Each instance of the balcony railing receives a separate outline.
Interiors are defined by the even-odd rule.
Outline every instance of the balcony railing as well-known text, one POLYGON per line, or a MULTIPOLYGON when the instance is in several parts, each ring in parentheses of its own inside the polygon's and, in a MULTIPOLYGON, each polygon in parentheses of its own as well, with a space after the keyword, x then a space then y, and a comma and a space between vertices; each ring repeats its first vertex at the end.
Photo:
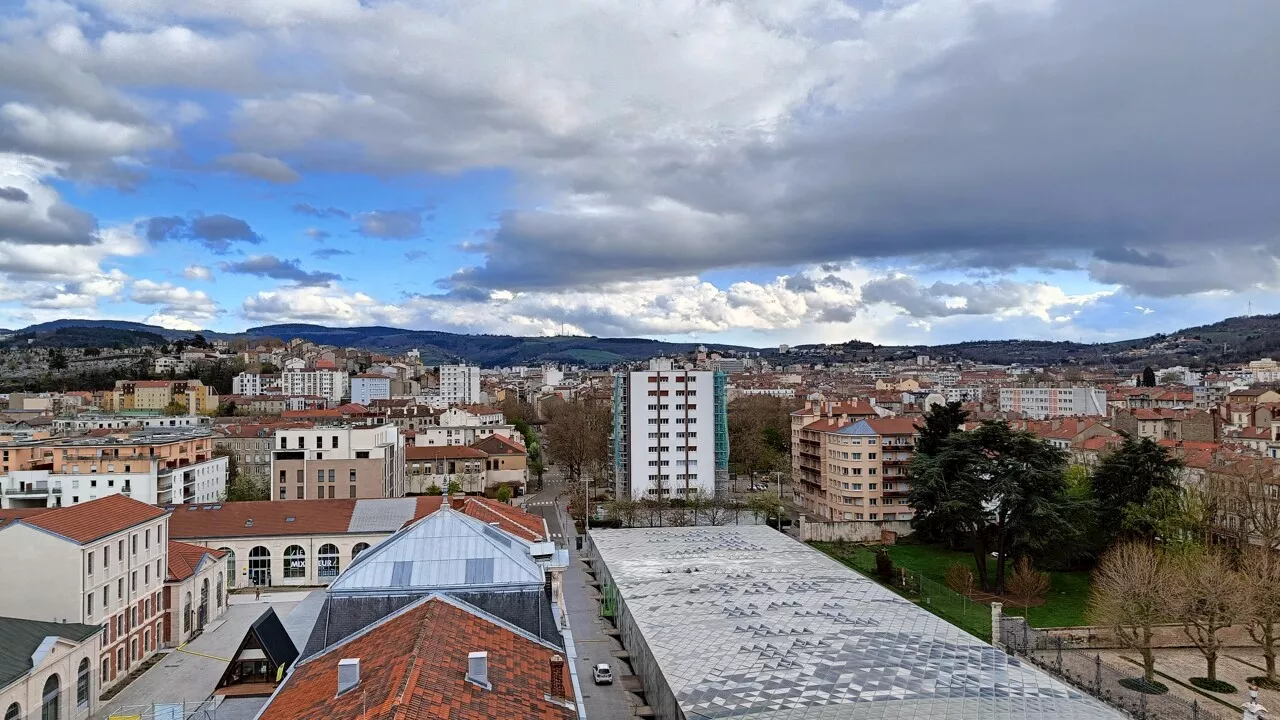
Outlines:
POLYGON ((52 483, 46 481, 28 483, 23 487, 3 489, 3 494, 12 497, 31 497, 46 496, 54 494, 60 494, 62 491, 62 483, 58 482, 52 483))

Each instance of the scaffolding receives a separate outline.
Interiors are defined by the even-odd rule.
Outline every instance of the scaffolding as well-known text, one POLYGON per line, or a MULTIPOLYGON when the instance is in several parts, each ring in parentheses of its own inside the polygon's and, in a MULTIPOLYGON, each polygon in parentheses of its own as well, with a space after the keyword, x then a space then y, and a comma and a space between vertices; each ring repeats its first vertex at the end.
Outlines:
POLYGON ((121 705, 113 708, 104 716, 109 720, 216 720, 218 716, 217 709, 218 702, 214 697, 203 701, 182 701, 166 703, 154 703, 142 705, 121 705))
POLYGON ((715 431, 715 450, 716 494, 724 493, 728 486, 729 444, 727 401, 727 376, 723 371, 717 370, 713 376, 714 400, 715 415, 714 419, 715 431))
POLYGON ((612 413, 612 457, 614 490, 617 497, 621 497, 625 494, 629 495, 630 491, 624 452, 626 444, 625 431, 625 416, 626 412, 625 393, 626 373, 615 373, 614 378, 612 413))

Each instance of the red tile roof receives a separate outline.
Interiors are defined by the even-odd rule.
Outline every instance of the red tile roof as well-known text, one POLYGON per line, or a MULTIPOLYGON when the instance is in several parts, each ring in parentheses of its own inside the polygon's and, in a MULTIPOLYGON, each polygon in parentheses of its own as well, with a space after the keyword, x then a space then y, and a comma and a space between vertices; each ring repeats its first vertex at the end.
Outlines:
POLYGON ((20 519, 21 524, 36 527, 61 536, 79 544, 86 544, 164 516, 167 510, 136 501, 118 493, 77 505, 50 510, 20 519))
POLYGON ((915 419, 902 417, 889 417, 885 418, 871 418, 866 421, 879 435, 911 435, 919 432, 915 419))
MULTIPOLYGON (((299 718, 361 718, 365 720, 489 720, 496 717, 526 720, 569 720, 577 715, 573 709, 547 699, 551 691, 550 661, 560 651, 460 603, 435 596, 404 610, 330 650, 296 665, 260 716, 264 720, 293 720, 299 718), (338 662, 344 658, 360 658, 360 684, 337 696, 338 662), (489 690, 466 681, 469 652, 487 651, 489 690)), ((567 668, 561 667, 561 685, 568 696, 573 692, 567 668)))
POLYGON ((542 518, 506 504, 480 497, 467 497, 463 510, 467 515, 486 523, 497 522, 502 529, 525 540, 536 542, 546 539, 545 523, 542 518))
POLYGON ((462 445, 456 445, 446 446, 412 446, 406 447, 406 460, 410 461, 421 460, 452 459, 480 459, 488 457, 487 453, 476 448, 462 445))
POLYGON ((195 574, 204 558, 210 556, 216 560, 223 558, 226 554, 225 552, 182 542, 170 540, 168 544, 168 554, 167 581, 181 581, 191 577, 195 574))
POLYGON ((49 511, 49 508, 23 508, 19 509, 0 509, 0 529, 22 518, 31 516, 49 511))
POLYGON ((471 446, 490 455, 527 455, 527 449, 521 444, 512 439, 497 433, 495 433, 485 438, 477 441, 471 446))
POLYGON ((823 418, 810 423, 802 427, 802 430, 820 432, 833 432, 853 424, 853 422, 848 420, 842 421, 837 418, 823 418))
POLYGON ((305 500, 281 500, 230 502, 215 504, 218 509, 204 509, 198 505, 174 506, 170 520, 170 537, 196 539, 226 537, 249 537, 279 535, 341 534, 347 532, 357 499, 309 499, 305 500))

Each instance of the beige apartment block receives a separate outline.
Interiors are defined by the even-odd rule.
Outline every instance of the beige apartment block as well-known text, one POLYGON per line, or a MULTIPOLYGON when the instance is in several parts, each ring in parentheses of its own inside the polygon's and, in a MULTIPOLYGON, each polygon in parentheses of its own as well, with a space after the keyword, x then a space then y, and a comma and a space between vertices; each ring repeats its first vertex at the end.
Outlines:
POLYGON ((873 418, 856 420, 825 418, 813 422, 800 429, 797 443, 793 445, 793 464, 798 469, 797 502, 810 514, 832 521, 887 521, 908 520, 914 515, 907 501, 910 486, 908 470, 918 432, 913 418, 873 418))
POLYGON ((277 430, 271 464, 272 498, 278 500, 309 499, 391 498, 403 496, 406 492, 405 469, 405 439, 395 425, 332 425, 277 430))

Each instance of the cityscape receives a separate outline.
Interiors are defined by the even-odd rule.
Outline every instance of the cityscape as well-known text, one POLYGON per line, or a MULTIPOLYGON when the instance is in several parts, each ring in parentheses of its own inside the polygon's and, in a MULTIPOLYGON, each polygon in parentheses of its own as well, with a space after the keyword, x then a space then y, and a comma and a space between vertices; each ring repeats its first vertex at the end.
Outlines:
POLYGON ((0 13, 0 720, 1262 720, 1280 716, 1280 182, 1280 3, 1270 0, 558 0, 548 3, 489 0, 10 0, 0 13))

